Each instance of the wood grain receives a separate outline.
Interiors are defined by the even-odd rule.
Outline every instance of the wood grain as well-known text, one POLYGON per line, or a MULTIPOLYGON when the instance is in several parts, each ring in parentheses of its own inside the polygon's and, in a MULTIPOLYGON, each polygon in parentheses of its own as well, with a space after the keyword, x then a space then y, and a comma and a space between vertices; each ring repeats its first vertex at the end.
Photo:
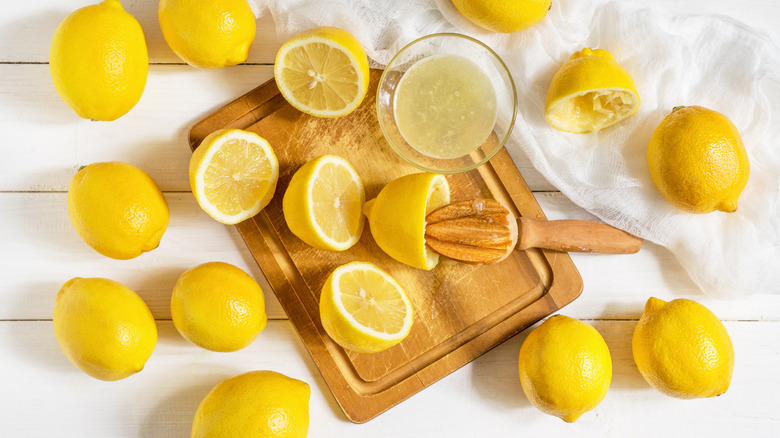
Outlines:
MULTIPOLYGON (((542 250, 518 251, 502 263, 488 266, 471 266, 444 259, 431 273, 395 262, 380 250, 366 229, 359 243, 345 252, 319 251, 307 246, 291 233, 286 226, 282 210, 281 196, 293 173, 306 162, 324 154, 335 153, 348 158, 362 178, 367 199, 374 198, 384 184, 395 178, 417 171, 390 150, 379 130, 373 98, 366 99, 354 113, 340 119, 321 119, 305 115, 286 104, 272 80, 193 126, 189 135, 193 149, 209 132, 226 127, 247 129, 264 136, 275 149, 280 168, 277 192, 270 204, 256 217, 237 226, 290 319, 296 327, 336 398, 349 418, 357 423, 367 421, 467 363, 543 317, 564 306, 578 296, 582 288, 581 280, 569 257, 561 254, 550 257, 542 250), (338 266, 354 260, 372 261, 385 269, 405 287, 417 312, 412 332, 400 345, 376 354, 359 354, 343 350, 330 340, 319 323, 318 294, 327 275, 338 266)), ((499 198, 518 214, 544 219, 542 212, 506 151, 502 151, 490 163, 474 171, 448 176, 452 199, 483 197, 499 198)), ((380 72, 373 70, 369 96, 374 95, 380 72)))

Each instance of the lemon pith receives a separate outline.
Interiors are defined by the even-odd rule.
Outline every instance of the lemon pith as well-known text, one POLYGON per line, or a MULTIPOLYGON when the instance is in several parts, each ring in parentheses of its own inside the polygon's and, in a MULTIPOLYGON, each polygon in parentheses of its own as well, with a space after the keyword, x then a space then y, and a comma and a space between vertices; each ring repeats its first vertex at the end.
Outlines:
POLYGON ((136 19, 124 10, 118 0, 106 0, 101 3, 84 7, 75 11, 62 21, 55 32, 49 52, 49 67, 54 86, 61 98, 82 118, 104 121, 112 121, 127 113, 137 104, 143 94, 148 74, 148 52, 142 28, 136 19))
POLYGON ((731 340, 724 326, 711 311, 697 302, 687 299, 676 299, 668 302, 652 297, 647 302, 643 313, 635 329, 632 340, 632 352, 637 367, 648 384, 666 395, 683 399, 711 397, 724 393, 730 385, 734 364, 734 352, 731 340))
POLYGON ((400 177, 385 185, 375 199, 368 201, 363 209, 368 219, 371 233, 378 246, 392 258, 413 267, 426 270, 432 269, 438 264, 439 256, 425 246, 425 217, 432 211, 450 202, 449 186, 445 177, 439 174, 425 173, 417 173, 400 177))
POLYGON ((272 147, 265 139, 254 133, 238 129, 223 129, 208 135, 194 152, 190 160, 189 169, 189 179, 193 194, 203 210, 218 221, 227 224, 234 224, 252 217, 270 203, 275 191, 278 178, 278 162, 272 147))
POLYGON ((748 155, 738 130, 730 120, 721 113, 698 106, 676 108, 661 121, 651 137, 647 152, 649 170, 654 183, 660 192, 671 204, 684 211, 692 213, 707 213, 717 210, 729 213, 736 211, 739 196, 747 184, 750 172, 748 155))
POLYGON ((283 199, 283 211, 286 223, 291 232, 309 245, 317 249, 335 251, 342 251, 348 249, 358 242, 363 230, 365 219, 361 214, 365 196, 362 182, 357 172, 346 159, 335 155, 324 155, 308 162, 295 172, 285 192, 283 199))
POLYGON ((57 294, 54 307, 53 324, 58 343, 70 362, 87 374, 97 379, 111 381, 122 379, 141 371, 154 350, 157 340, 157 330, 153 316, 144 302, 134 291, 115 281, 102 278, 77 278, 67 281, 57 294))
POLYGON ((413 320, 413 312, 410 301, 402 287, 388 274, 371 263, 365 262, 353 262, 339 267, 332 272, 324 284, 320 297, 320 314, 323 327, 328 334, 336 343, 349 350, 364 353, 372 353, 384 350, 402 341, 409 333, 413 320))
POLYGON ((609 127, 633 115, 639 108, 640 100, 634 81, 625 69, 616 62, 611 54, 604 50, 586 48, 571 55, 569 59, 553 76, 545 99, 545 119, 555 128, 567 132, 578 133, 595 132, 609 127))
POLYGON ((369 71, 367 55, 356 38, 342 29, 325 26, 303 31, 284 43, 277 54, 274 69, 274 77, 281 93, 292 106, 304 113, 320 117, 339 117, 349 114, 359 106, 367 93, 369 81, 369 71))

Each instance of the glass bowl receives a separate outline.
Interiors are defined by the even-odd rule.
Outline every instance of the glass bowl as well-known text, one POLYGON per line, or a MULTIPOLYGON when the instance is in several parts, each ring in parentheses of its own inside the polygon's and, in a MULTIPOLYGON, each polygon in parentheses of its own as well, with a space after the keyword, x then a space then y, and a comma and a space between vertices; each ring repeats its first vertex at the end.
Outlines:
POLYGON ((451 33, 440 33, 426 36, 413 41, 398 52, 389 63, 381 76, 377 92, 376 104, 379 123, 384 136, 393 150, 405 160, 416 167, 425 171, 443 174, 452 174, 471 170, 490 160, 505 144, 512 130, 517 114, 517 96, 514 82, 505 64, 495 52, 480 41, 464 35, 451 33), (437 55, 457 55, 473 62, 487 76, 495 92, 496 102, 496 119, 492 131, 484 143, 465 155, 454 158, 441 158, 422 153, 409 144, 397 126, 395 111, 396 107, 395 96, 400 82, 406 72, 419 61, 437 55))

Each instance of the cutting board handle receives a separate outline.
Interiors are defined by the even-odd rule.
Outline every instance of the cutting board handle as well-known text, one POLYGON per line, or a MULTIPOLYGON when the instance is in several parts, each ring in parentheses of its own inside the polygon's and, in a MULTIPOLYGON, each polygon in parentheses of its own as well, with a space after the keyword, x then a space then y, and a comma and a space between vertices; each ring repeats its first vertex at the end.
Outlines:
POLYGON ((570 252, 593 252, 609 254, 629 254, 638 252, 642 245, 643 240, 627 232, 603 223, 583 220, 567 220, 537 221, 520 216, 518 223, 521 230, 516 248, 522 250, 533 248, 542 248, 570 252))

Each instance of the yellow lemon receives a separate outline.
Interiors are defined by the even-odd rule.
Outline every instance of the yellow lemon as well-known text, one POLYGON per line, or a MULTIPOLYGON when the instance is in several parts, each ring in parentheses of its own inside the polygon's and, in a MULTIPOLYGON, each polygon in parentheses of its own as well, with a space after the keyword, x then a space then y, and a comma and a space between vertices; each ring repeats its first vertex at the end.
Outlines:
POLYGON ((639 108, 640 100, 635 84, 628 72, 614 60, 613 56, 605 50, 585 48, 571 55, 570 59, 555 73, 548 89, 545 104, 545 119, 555 128, 566 132, 579 133, 595 132, 613 125, 633 115, 639 108))
POLYGON ((325 155, 308 162, 293 175, 283 198, 283 211, 286 223, 292 232, 310 246, 322 250, 343 251, 353 246, 359 239, 364 226, 365 220, 362 214, 362 207, 365 200, 364 190, 360 177, 347 160, 335 155, 325 155))
POLYGON ((364 211, 368 218, 372 236, 381 249, 396 260, 416 268, 428 270, 432 269, 438 264, 439 256, 425 246, 425 217, 432 211, 450 202, 449 184, 443 175, 428 173, 417 173, 400 177, 387 184, 380 192, 376 198, 365 203, 364 211))
POLYGON ((707 213, 717 210, 729 213, 736 211, 738 198, 748 182, 750 172, 748 156, 739 132, 727 117, 715 111, 697 106, 676 108, 663 119, 652 135, 647 151, 650 174, 657 188, 666 199, 681 210, 692 213, 707 213))
POLYGON ((55 335, 61 348, 70 361, 85 373, 97 379, 111 381, 122 379, 141 371, 156 346, 157 338, 157 330, 153 316, 144 302, 135 292, 120 283, 104 278, 76 278, 68 280, 57 293, 54 309, 53 322, 55 335))
POLYGON ((724 393, 729 387, 734 365, 734 352, 732 343, 724 326, 710 310, 695 301, 686 299, 676 299, 668 302, 652 297, 647 301, 644 311, 634 331, 632 342, 633 357, 641 374, 650 385, 666 395, 683 399, 711 397, 724 393))
POLYGON ((363 100, 367 92, 369 83, 369 69, 367 56, 359 41, 349 33, 341 29, 327 26, 303 31, 284 43, 278 52, 274 68, 274 78, 279 89, 286 100, 295 108, 309 115, 332 118, 347 115, 356 109, 363 100))
POLYGON ((182 60, 195 67, 202 68, 219 68, 239 64, 246 61, 256 33, 256 19, 247 0, 160 0, 158 11, 158 18, 164 38, 170 47, 182 60))
POLYGON ((219 262, 212 262, 197 266, 183 273, 178 280, 174 288, 171 300, 171 314, 174 325, 181 335, 194 344, 211 351, 228 352, 239 350, 249 345, 266 326, 267 322, 263 292, 255 280, 241 269, 230 264, 219 262))
POLYGON ((67 197, 68 211, 72 224, 81 238, 99 253, 115 259, 131 259, 157 247, 169 223, 169 211, 167 203, 160 189, 150 176, 135 166, 122 162, 105 162, 91 164, 80 169, 71 180, 67 197))
POLYGON ((540 21, 546 16, 551 6, 551 0, 452 0, 452 2, 462 15, 475 24, 483 28, 494 32, 509 33, 520 31, 528 28, 540 21))
POLYGON ((62 99, 81 117, 94 120, 109 121, 117 119, 132 109, 140 99, 145 87, 148 74, 148 52, 142 28, 136 20, 124 10, 118 0, 106 0, 101 3, 81 8, 70 14, 59 26, 54 35, 50 50, 49 61, 50 72, 55 88, 62 99))
POLYGON ((399 343, 409 334, 413 321, 413 309, 405 292, 395 279, 372 263, 364 262, 353 262, 336 268, 326 280, 320 295, 320 315, 324 329, 333 340, 344 348, 361 353, 372 353, 382 351, 399 343))
POLYGON ((548 319, 529 334, 519 351, 519 371, 522 388, 531 403, 541 411, 558 417, 567 422, 572 422, 578 419, 582 414, 595 408, 604 398, 611 382, 612 366, 611 356, 607 345, 597 330, 584 322, 562 315, 557 315, 548 319))
POLYGON ((217 385, 201 402, 196 412, 192 427, 191 438, 215 438, 220 437, 243 438, 303 438, 307 436, 309 425, 309 410, 310 386, 304 382, 273 371, 253 371, 225 380, 217 385))
POLYGON ((222 129, 209 134, 194 151, 189 164, 189 178, 192 191, 201 208, 214 219, 225 224, 235 224, 254 216, 272 200, 278 179, 278 161, 271 146, 265 139, 254 133, 238 129, 222 129))

